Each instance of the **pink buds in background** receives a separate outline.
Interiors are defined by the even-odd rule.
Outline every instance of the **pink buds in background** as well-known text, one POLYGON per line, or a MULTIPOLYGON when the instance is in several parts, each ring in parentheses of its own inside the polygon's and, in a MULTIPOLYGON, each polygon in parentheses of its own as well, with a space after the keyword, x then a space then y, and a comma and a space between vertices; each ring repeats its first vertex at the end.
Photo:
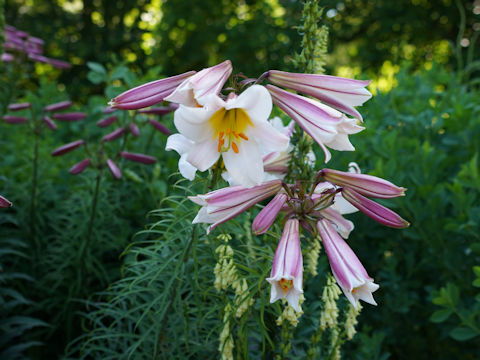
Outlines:
POLYGON ((121 171, 120 170, 116 164, 110 159, 107 159, 107 165, 112 175, 115 179, 120 179, 122 175, 121 171))
POLYGON ((164 125, 158 121, 153 119, 149 119, 150 124, 155 127, 155 129, 161 132, 166 135, 170 135, 171 133, 171 131, 164 125))
POLYGON ((82 172, 89 166, 91 162, 90 159, 87 158, 83 160, 71 167, 69 171, 71 174, 76 175, 82 172))
POLYGON ((12 206, 12 203, 8 200, 2 196, 0 194, 0 208, 7 208, 12 206))
POLYGON ((21 124, 29 122, 29 119, 25 117, 21 116, 4 115, 2 118, 4 122, 11 124, 21 124))
POLYGON ((61 101, 63 102, 54 103, 44 107, 44 111, 58 111, 66 109, 72 106, 73 103, 70 101, 61 101))
POLYGON ((118 116, 114 115, 107 117, 98 121, 97 124, 97 126, 103 128, 108 126, 115 122, 118 118, 118 116))
POLYGON ((120 137, 124 134, 125 130, 125 128, 119 128, 110 133, 106 135, 102 138, 102 142, 105 142, 112 141, 120 137))
POLYGON ((56 130, 57 128, 57 126, 55 122, 48 116, 44 116, 43 119, 44 123, 52 130, 56 130))
POLYGON ((8 106, 8 110, 11 111, 18 111, 32 107, 30 103, 18 103, 16 104, 9 104, 8 106))
POLYGON ((73 112, 71 113, 65 113, 53 114, 52 117, 57 120, 62 121, 78 121, 84 119, 86 116, 86 114, 81 112, 73 112))
POLYGON ((59 156, 69 152, 77 148, 85 143, 85 141, 83 140, 78 140, 73 142, 72 142, 59 147, 53 151, 52 151, 51 155, 54 156, 59 156))
POLYGON ((154 157, 143 154, 136 153, 132 153, 123 151, 119 153, 122 157, 128 160, 145 164, 152 164, 156 162, 156 160, 154 157))

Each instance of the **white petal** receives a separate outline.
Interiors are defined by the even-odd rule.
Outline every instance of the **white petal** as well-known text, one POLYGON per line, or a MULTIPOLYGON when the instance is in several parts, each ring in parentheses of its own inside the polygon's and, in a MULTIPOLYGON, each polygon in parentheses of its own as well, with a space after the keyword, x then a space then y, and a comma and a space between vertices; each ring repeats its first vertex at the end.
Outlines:
POLYGON ((180 134, 173 134, 168 137, 167 141, 166 148, 165 148, 167 151, 174 150, 181 155, 182 155, 190 151, 194 144, 194 142, 188 139, 184 136, 180 134))
POLYGON ((194 141, 199 142, 203 141, 209 138, 213 137, 213 130, 208 121, 215 111, 213 109, 187 107, 187 106, 180 105, 179 109, 176 110, 174 114, 174 123, 177 129, 181 134, 194 141))
POLYGON ((289 137, 283 134, 277 130, 268 122, 263 122, 257 121, 254 126, 248 128, 247 136, 253 135, 263 147, 271 151, 282 151, 286 150, 289 144, 289 137))
POLYGON ((248 187, 261 184, 264 176, 264 171, 262 158, 258 144, 253 141, 250 140, 246 141, 241 141, 238 145, 239 152, 237 154, 231 149, 223 154, 224 163, 227 170, 234 180, 243 186, 248 187))
POLYGON ((218 159, 220 155, 218 151, 216 143, 210 139, 196 144, 194 146, 188 154, 188 156, 186 160, 200 171, 204 171, 210 168, 218 159))
POLYGON ((265 87, 258 85, 253 85, 242 93, 237 98, 226 102, 226 109, 241 108, 245 110, 254 124, 258 121, 268 121, 268 118, 272 110, 272 100, 269 92, 265 87))
POLYGON ((348 214, 353 213, 358 211, 359 210, 341 196, 341 194, 337 194, 335 197, 335 203, 330 207, 333 209, 337 211, 341 214, 348 214))
POLYGON ((355 149, 353 145, 350 142, 347 134, 341 133, 335 135, 335 137, 331 140, 327 142, 325 142, 325 146, 326 145, 332 149, 340 151, 354 151, 355 149))
POLYGON ((186 159, 188 155, 186 154, 180 157, 178 166, 180 171, 181 175, 187 179, 192 181, 194 180, 197 168, 196 168, 186 160, 186 159))
POLYGON ((298 291, 296 288, 292 287, 288 292, 286 296, 287 301, 289 304, 289 305, 293 307, 295 311, 299 312, 299 300, 300 294, 303 292, 298 291))

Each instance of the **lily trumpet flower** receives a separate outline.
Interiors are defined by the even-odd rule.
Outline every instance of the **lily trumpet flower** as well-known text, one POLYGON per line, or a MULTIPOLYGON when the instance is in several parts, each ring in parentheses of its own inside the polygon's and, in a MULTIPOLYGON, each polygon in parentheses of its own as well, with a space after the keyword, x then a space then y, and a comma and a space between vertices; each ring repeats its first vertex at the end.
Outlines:
POLYGON ((186 79, 195 74, 195 71, 190 71, 185 73, 163 79, 150 82, 129 90, 112 99, 108 104, 113 108, 127 110, 135 110, 140 109, 154 105, 164 100, 169 95, 186 79))
POLYGON ((219 225, 233 218, 261 201, 278 193, 282 187, 282 180, 273 180, 250 188, 246 188, 242 186, 235 186, 224 188, 202 195, 190 196, 189 199, 195 203, 202 206, 192 223, 205 223, 212 224, 207 229, 207 234, 219 225))
POLYGON ((299 232, 299 219, 289 219, 286 223, 279 243, 275 253, 270 277, 266 279, 271 285, 271 295, 270 302, 272 303, 280 299, 285 298, 289 304, 298 312, 299 298, 303 291, 303 262, 300 243, 299 232))
POLYGON ((323 219, 317 222, 317 228, 330 263, 332 272, 343 292, 351 304, 356 308, 360 299, 372 305, 377 305, 372 295, 372 293, 378 289, 379 285, 374 283, 372 278, 368 274, 356 255, 343 239, 339 236, 328 220, 323 219))
POLYGON ((204 107, 190 107, 181 105, 174 115, 174 123, 182 137, 176 136, 167 142, 167 150, 172 149, 178 151, 191 166, 200 171, 205 171, 215 164, 222 155, 225 167, 230 176, 239 184, 248 187, 261 184, 264 179, 264 169, 260 144, 273 151, 284 151, 288 147, 289 138, 274 128, 268 121, 272 106, 271 98, 268 92, 263 86, 253 85, 238 96, 232 93, 228 97, 226 101, 215 95, 210 95, 204 107))
POLYGON ((193 107, 204 105, 207 97, 212 94, 218 95, 232 72, 232 65, 229 59, 212 67, 206 68, 185 80, 168 96, 163 100, 175 103, 193 107))
POLYGON ((331 155, 327 146, 335 150, 346 151, 353 151, 355 149, 348 139, 348 135, 357 133, 365 129, 361 126, 357 125, 356 120, 347 117, 340 112, 326 105, 314 100, 295 94, 291 93, 272 85, 267 85, 266 87, 272 96, 274 104, 286 113, 320 145, 325 154, 325 162, 329 162, 331 155))
POLYGON ((359 106, 371 98, 371 93, 365 88, 371 81, 357 80, 326 75, 292 73, 275 70, 270 70, 267 77, 269 81, 276 85, 289 89, 314 97, 323 102, 337 109, 362 121, 362 116, 353 106, 359 106))
POLYGON ((405 195, 406 188, 399 187, 388 181, 381 178, 369 175, 349 172, 345 172, 326 168, 320 171, 320 175, 327 181, 336 185, 348 187, 365 196, 377 198, 393 198, 405 195))

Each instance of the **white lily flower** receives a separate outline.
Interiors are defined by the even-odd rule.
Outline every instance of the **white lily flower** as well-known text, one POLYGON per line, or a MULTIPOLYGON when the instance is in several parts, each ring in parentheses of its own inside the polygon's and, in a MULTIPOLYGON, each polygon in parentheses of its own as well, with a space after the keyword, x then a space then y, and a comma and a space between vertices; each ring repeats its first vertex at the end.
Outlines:
POLYGON ((182 156, 184 161, 200 171, 204 171, 210 168, 222 156, 225 167, 230 176, 239 184, 248 187, 260 184, 264 181, 264 168, 260 144, 274 151, 284 151, 288 146, 289 138, 277 130, 267 121, 272 109, 272 101, 269 93, 263 86, 253 85, 238 96, 230 94, 226 101, 213 94, 207 97, 203 107, 191 107, 182 105, 175 111, 174 122, 177 129, 184 138, 190 141, 189 146, 185 146, 180 150, 180 141, 185 145, 187 142, 177 136, 174 141, 169 139, 167 150, 172 149, 178 151, 182 156))

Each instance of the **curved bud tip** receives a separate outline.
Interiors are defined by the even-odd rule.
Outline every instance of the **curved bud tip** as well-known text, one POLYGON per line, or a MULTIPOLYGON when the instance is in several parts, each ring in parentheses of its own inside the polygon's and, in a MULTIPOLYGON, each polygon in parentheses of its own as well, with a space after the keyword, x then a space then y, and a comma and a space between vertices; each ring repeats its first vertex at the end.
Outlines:
POLYGON ((7 208, 12 206, 12 203, 8 200, 2 196, 0 194, 0 208, 7 208))
POLYGON ((120 179, 122 175, 121 171, 120 170, 116 164, 110 159, 107 159, 107 165, 112 175, 115 179, 120 179))

